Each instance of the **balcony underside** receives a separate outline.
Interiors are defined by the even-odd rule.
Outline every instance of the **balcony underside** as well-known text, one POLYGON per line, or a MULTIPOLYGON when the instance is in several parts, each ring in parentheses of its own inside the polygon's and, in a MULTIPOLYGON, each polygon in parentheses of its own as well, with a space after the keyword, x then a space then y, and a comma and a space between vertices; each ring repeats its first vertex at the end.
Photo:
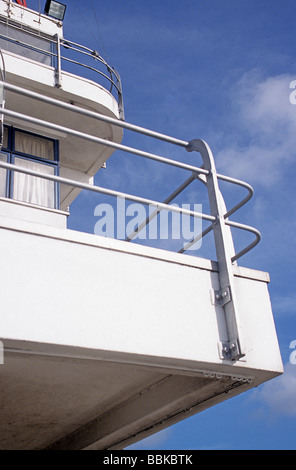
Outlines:
POLYGON ((280 374, 282 367, 267 289, 268 276, 264 273, 235 267, 235 277, 239 300, 241 333, 246 349, 245 357, 235 362, 222 359, 218 347, 227 338, 223 308, 213 304, 213 289, 219 288, 217 265, 211 261, 149 248, 65 229, 0 217, 1 283, 1 320, 0 337, 4 345, 4 364, 0 366, 1 385, 0 448, 35 449, 51 447, 57 449, 121 448, 163 428, 280 374))
MULTIPOLYGON (((132 364, 136 357, 122 356, 120 361, 106 352, 56 347, 52 345, 43 345, 5 341, 5 363, 0 368, 1 378, 0 390, 2 406, 0 425, 0 449, 51 449, 55 450, 72 449, 120 449, 132 443, 247 389, 254 385, 227 375, 209 377, 209 371, 192 371, 173 368, 132 364)), ((143 362, 148 358, 142 358, 143 362)))

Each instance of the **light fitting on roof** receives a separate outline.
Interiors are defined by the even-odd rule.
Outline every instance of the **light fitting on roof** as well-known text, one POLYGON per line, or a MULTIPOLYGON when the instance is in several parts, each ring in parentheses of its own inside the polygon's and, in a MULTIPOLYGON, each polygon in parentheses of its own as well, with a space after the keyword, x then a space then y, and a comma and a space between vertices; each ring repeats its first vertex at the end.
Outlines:
POLYGON ((58 20, 63 21, 65 14, 66 9, 66 5, 63 4, 54 0, 47 0, 46 3, 44 12, 45 14, 54 18, 58 20))

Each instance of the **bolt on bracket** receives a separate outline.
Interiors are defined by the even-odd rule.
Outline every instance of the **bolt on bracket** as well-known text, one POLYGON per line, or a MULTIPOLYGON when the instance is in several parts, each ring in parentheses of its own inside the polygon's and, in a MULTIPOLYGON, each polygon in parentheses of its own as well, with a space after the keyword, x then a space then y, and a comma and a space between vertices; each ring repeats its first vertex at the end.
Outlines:
POLYGON ((230 286, 228 286, 218 291, 215 290, 214 293, 214 304, 222 307, 232 300, 231 295, 231 291, 230 286))
POLYGON ((221 359, 232 360, 236 360, 242 356, 240 353, 240 349, 238 340, 234 340, 229 342, 224 342, 218 343, 218 347, 220 356, 221 359))

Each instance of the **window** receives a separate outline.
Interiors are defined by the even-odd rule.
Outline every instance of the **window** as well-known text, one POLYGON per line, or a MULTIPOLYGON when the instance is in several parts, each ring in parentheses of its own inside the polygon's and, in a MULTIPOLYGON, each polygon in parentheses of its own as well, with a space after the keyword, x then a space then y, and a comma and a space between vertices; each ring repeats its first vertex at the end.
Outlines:
MULTIPOLYGON (((28 169, 51 175, 58 175, 59 163, 58 141, 10 127, 5 127, 3 146, 0 156, 0 160, 28 169)), ((40 177, 34 176, 19 172, 9 171, 4 169, 0 169, 0 196, 5 197, 32 204, 55 209, 59 209, 59 197, 58 184, 40 177)))
MULTIPOLYGON (((0 195, 1 197, 5 197, 6 195, 6 190, 7 170, 6 170, 2 168, 0 170, 0 195)), ((6 155, 2 153, 0 155, 0 161, 7 163, 7 155, 6 155)))
POLYGON ((0 21, 0 48, 12 52, 19 55, 45 64, 53 67, 53 58, 51 54, 53 47, 52 41, 41 37, 32 31, 32 32, 21 29, 17 26, 7 24, 0 21))

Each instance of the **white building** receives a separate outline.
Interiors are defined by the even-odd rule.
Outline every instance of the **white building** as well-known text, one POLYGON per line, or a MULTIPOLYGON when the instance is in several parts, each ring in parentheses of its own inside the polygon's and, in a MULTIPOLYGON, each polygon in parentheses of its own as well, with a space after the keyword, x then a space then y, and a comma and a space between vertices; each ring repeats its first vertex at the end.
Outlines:
MULTIPOLYGON (((283 372, 268 291, 269 274, 238 266, 237 260, 260 240, 259 233, 250 227, 230 221, 229 217, 253 195, 249 185, 217 173, 210 149, 201 139, 185 142, 132 126, 124 121, 120 77, 96 52, 68 41, 63 36, 62 21, 7 0, 0 0, 0 27, 1 71, 3 83, 2 116, 2 149, 0 155, 0 245, 1 307, 0 338, 4 346, 3 363, 0 367, 0 449, 120 449, 185 418, 277 376, 283 372), (208 189, 211 214, 201 216, 210 222, 216 245, 217 261, 209 260, 134 244, 67 229, 68 208, 82 189, 103 192, 93 185, 93 178, 116 148, 133 151, 120 146, 124 127, 202 154, 203 168, 177 163, 140 151, 140 156, 189 169, 190 175, 184 187, 196 179, 201 179, 208 189), (226 209, 217 184, 220 179, 246 187, 247 197, 232 209, 226 209), (249 231, 257 238, 242 252, 235 254, 230 233, 231 227, 249 231), (83 78, 85 67, 80 65, 76 74, 65 71, 64 64, 83 61, 93 59, 92 68, 98 68, 97 79, 83 78)), ((139 198, 130 199, 140 202, 150 202, 139 198)))

